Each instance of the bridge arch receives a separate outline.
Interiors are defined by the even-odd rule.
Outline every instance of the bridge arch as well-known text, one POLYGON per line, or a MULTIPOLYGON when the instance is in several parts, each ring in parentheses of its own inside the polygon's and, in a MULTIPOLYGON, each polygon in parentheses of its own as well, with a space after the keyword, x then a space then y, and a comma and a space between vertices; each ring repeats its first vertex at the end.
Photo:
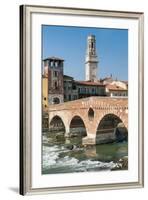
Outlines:
POLYGON ((53 116, 49 123, 49 126, 50 130, 60 130, 65 132, 65 125, 63 121, 62 117, 61 117, 57 115, 53 116))
POLYGON ((74 115, 71 119, 71 120, 69 124, 70 133, 73 134, 78 134, 82 136, 86 136, 87 135, 85 123, 81 116, 79 115, 74 115))
POLYGON ((111 134, 115 134, 113 135, 117 137, 116 138, 120 140, 125 139, 127 140, 128 135, 128 131, 126 127, 122 118, 117 115, 113 113, 108 113, 104 115, 100 120, 97 126, 96 132, 96 136, 100 134, 106 134, 104 133, 111 134))
POLYGON ((115 128, 118 124, 119 123, 123 122, 122 121, 116 114, 112 113, 108 113, 106 114, 105 114, 102 116, 101 117, 98 124, 98 128, 103 128, 108 127, 109 128, 111 126, 115 128))

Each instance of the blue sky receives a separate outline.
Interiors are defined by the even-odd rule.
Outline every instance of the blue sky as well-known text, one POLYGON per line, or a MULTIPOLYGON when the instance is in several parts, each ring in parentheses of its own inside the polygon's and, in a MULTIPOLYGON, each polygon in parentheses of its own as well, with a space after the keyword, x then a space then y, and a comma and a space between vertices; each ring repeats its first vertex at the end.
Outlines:
POLYGON ((113 78, 117 78, 119 80, 128 80, 128 29, 114 29, 92 28, 72 27, 60 26, 56 26, 42 25, 42 53, 43 59, 50 56, 54 56, 59 57, 64 59, 64 74, 69 75, 73 77, 77 80, 85 80, 85 58, 87 42, 87 36, 91 34, 96 35, 96 48, 99 61, 98 68, 98 72, 99 78, 103 78, 112 74, 113 78))

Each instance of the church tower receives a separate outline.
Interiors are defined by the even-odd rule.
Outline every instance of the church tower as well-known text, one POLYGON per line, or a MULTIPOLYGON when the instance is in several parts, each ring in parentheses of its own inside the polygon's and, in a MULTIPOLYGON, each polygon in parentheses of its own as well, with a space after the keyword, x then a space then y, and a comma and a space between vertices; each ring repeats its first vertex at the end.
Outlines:
POLYGON ((98 61, 96 51, 96 42, 95 35, 90 35, 89 37, 88 35, 87 42, 87 49, 86 53, 85 66, 85 80, 87 81, 91 81, 96 82, 98 79, 97 73, 98 67, 98 61))

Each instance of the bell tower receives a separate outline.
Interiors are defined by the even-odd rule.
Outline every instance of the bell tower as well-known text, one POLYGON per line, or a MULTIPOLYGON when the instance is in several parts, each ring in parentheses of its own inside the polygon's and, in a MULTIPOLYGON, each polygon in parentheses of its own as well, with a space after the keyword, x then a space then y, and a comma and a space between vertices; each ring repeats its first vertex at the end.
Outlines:
POLYGON ((85 65, 85 80, 87 81, 91 81, 96 82, 98 79, 97 73, 98 67, 98 61, 96 51, 96 42, 95 35, 89 35, 87 39, 87 48, 86 52, 85 65))

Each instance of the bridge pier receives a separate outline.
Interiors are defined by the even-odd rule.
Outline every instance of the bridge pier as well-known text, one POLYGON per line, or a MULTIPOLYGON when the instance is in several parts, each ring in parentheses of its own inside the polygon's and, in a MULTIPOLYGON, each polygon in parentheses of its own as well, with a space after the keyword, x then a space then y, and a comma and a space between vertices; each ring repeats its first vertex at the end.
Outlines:
POLYGON ((69 137, 70 135, 70 129, 69 125, 66 124, 65 127, 65 137, 69 137))
POLYGON ((95 145, 96 143, 96 130, 97 122, 96 124, 94 119, 93 121, 89 122, 91 121, 86 121, 85 125, 86 123, 86 128, 87 136, 82 139, 82 144, 85 145, 95 145))
POLYGON ((95 145, 96 143, 96 135, 94 134, 87 134, 87 136, 82 139, 82 144, 85 145, 95 145))

